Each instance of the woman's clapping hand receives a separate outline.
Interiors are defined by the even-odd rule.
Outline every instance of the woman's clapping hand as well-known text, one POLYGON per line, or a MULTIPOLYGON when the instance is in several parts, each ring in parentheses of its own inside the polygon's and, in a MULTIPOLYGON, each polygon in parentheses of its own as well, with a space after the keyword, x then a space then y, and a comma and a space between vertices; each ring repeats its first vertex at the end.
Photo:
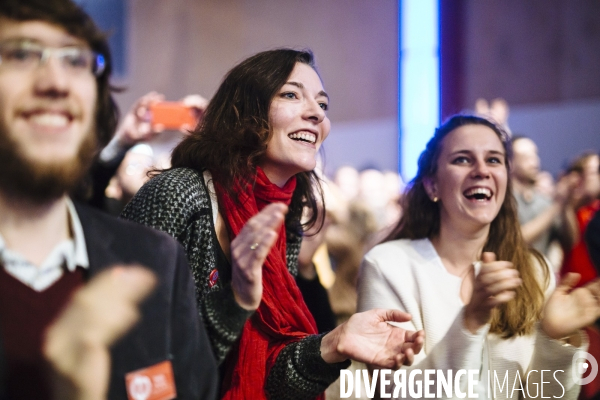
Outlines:
POLYGON ((274 203, 267 206, 260 212, 248 220, 241 231, 231 243, 232 271, 232 287, 236 301, 242 307, 248 310, 256 310, 260 304, 263 290, 262 281, 262 267, 271 248, 275 243, 278 236, 279 229, 284 220, 287 207, 281 203, 274 203))
POLYGON ((550 337, 554 339, 566 338, 575 334, 578 330, 594 323, 600 316, 600 279, 597 279, 579 288, 574 288, 580 278, 579 274, 569 273, 562 280, 548 300, 544 309, 543 316, 541 322, 541 329, 550 337))
POLYGON ((420 352, 424 343, 424 332, 407 330, 390 324, 387 322, 403 322, 411 320, 411 315, 398 310, 373 309, 368 311, 355 314, 346 322, 324 336, 321 343, 321 354, 324 360, 329 363, 339 362, 350 359, 366 363, 377 368, 399 368, 403 365, 411 365, 414 359, 414 355, 420 352))
POLYGON ((514 298, 516 293, 515 291, 522 283, 518 272, 514 267, 512 263, 507 261, 497 261, 494 253, 488 252, 483 252, 482 259, 481 269, 475 277, 473 292, 470 302, 466 305, 464 316, 466 328, 473 333, 489 322, 491 315, 493 309, 499 305, 507 302, 514 298))

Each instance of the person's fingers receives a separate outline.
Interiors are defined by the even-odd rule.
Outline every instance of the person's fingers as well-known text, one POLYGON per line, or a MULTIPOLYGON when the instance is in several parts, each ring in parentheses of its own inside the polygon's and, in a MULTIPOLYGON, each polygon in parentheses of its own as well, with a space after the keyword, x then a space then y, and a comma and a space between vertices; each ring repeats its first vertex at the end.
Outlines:
MULTIPOLYGON (((281 225, 285 218, 285 213, 287 209, 286 205, 280 204, 272 204, 266 207, 258 214, 249 220, 242 229, 240 233, 234 240, 235 244, 232 241, 232 248, 235 245, 239 253, 233 254, 239 256, 248 249, 255 250, 265 245, 264 240, 270 241, 274 239, 272 233, 277 234, 281 225)), ((273 243, 268 243, 267 247, 271 247, 273 243)))
POLYGON ((557 292, 567 293, 579 282, 580 278, 580 274, 576 273, 567 273, 561 280, 554 291, 557 292))
POLYGON ((145 137, 147 135, 153 130, 153 128, 150 120, 147 121, 139 122, 137 126, 137 128, 134 133, 139 138, 145 137))
POLYGON ((416 345, 422 345, 424 342, 425 336, 425 332, 422 330, 415 332, 411 337, 411 341, 416 345))
POLYGON ((496 296, 500 294, 505 291, 511 291, 516 289, 521 286, 522 282, 521 278, 509 278, 505 279, 499 280, 491 284, 486 287, 486 294, 489 296, 496 296))
POLYGON ((490 263, 496 261, 496 257, 495 253, 491 252, 483 252, 482 257, 482 262, 485 263, 490 263))
POLYGON ((514 274, 519 272, 514 268, 514 263, 507 261, 495 261, 488 263, 483 263, 478 277, 480 276, 482 279, 491 274, 501 271, 511 271, 508 273, 514 274))
POLYGON ((514 281, 519 279, 520 275, 511 262, 503 261, 495 261, 490 263, 482 264, 479 274, 475 277, 474 292, 482 292, 485 297, 489 296, 489 286, 493 285, 501 281, 510 280, 514 281))
POLYGON ((511 300, 516 296, 516 292, 514 291, 505 291, 489 298, 487 302, 492 307, 494 307, 507 302, 511 300))
POLYGON ((147 297, 153 290, 157 283, 157 279, 154 273, 149 270, 148 269, 138 265, 116 267, 111 271, 113 288, 119 291, 122 298, 133 303, 137 304, 147 297))
POLYGON ((124 303, 120 304, 115 304, 114 310, 111 314, 106 316, 101 327, 100 323, 96 324, 97 327, 92 334, 98 336, 101 343, 102 343, 106 346, 110 346, 115 342, 132 327, 138 322, 141 316, 139 311, 136 305, 131 303, 124 303))
POLYGON ((144 122, 149 123, 152 121, 152 115, 150 111, 150 106, 155 103, 161 102, 165 99, 164 95, 160 94, 156 92, 151 92, 140 98, 134 106, 132 112, 135 116, 138 123, 144 122))
POLYGON ((412 348, 415 353, 416 354, 420 353, 423 347, 425 342, 425 338, 424 331, 420 331, 420 333, 418 337, 414 340, 412 348))
POLYGON ((88 284, 77 291, 65 309, 47 331, 44 352, 49 359, 59 356, 69 344, 80 342, 86 343, 90 346, 109 346, 125 333, 139 318, 138 304, 151 293, 157 282, 155 275, 150 271, 140 266, 117 266, 101 273, 92 279, 88 284))
POLYGON ((413 342, 418 338, 419 334, 420 331, 418 331, 406 330, 404 333, 404 338, 405 342, 413 342))
POLYGON ((288 209, 286 205, 282 203, 272 203, 266 207, 256 216, 258 220, 266 224, 267 227, 275 229, 279 227, 285 217, 288 209))
POLYGON ((142 120, 146 118, 148 114, 148 109, 152 103, 157 103, 162 101, 163 97, 154 92, 151 92, 146 95, 141 97, 134 105, 133 113, 137 118, 142 120))
POLYGON ((138 304, 152 292, 157 282, 155 275, 150 271, 140 266, 119 266, 107 271, 105 276, 98 276, 99 280, 93 279, 91 283, 90 291, 82 290, 81 295, 86 296, 83 300, 87 306, 89 313, 88 325, 89 330, 99 337, 102 342, 108 345, 112 343, 134 324, 139 320, 138 304))
POLYGON ((424 342, 424 330, 416 331, 407 330, 404 334, 404 341, 407 345, 411 345, 416 354, 420 351, 420 349, 424 342))
POLYGON ((596 279, 592 281, 583 286, 587 289, 596 297, 600 296, 600 279, 596 279))
MULTIPOLYGON (((501 269, 493 272, 481 274, 481 275, 476 282, 474 289, 474 301, 479 302, 492 296, 496 296, 504 291, 510 290, 514 290, 522 284, 519 273, 514 269, 501 269)), ((487 305, 496 304, 493 302, 487 302, 487 305)))
POLYGON ((574 292, 578 290, 585 290, 589 293, 586 296, 586 301, 585 301, 588 312, 594 315, 594 319, 598 319, 600 316, 600 278, 588 283, 582 287, 574 290, 574 292))
POLYGON ((285 218, 285 214, 287 211, 287 207, 282 203, 273 203, 264 208, 261 212, 249 219, 244 226, 238 236, 245 235, 251 235, 261 230, 275 229, 279 229, 285 218))
POLYGON ((162 94, 155 91, 151 91, 143 96, 139 98, 139 99, 136 104, 136 106, 148 107, 151 104, 157 102, 164 101, 166 97, 162 94))
POLYGON ((477 280, 476 285, 483 287, 487 287, 495 284, 495 283, 503 281, 520 279, 520 273, 515 269, 510 266, 503 266, 496 268, 497 267, 496 263, 489 268, 494 268, 494 270, 487 269, 481 273, 477 280))
POLYGON ((247 242, 240 243, 235 250, 235 256, 238 266, 243 269, 248 269, 261 268, 272 247, 275 243, 278 235, 275 231, 269 231, 261 234, 260 236, 256 237, 256 242, 251 243, 247 242))
POLYGON ((208 105, 209 101, 205 98, 200 95, 195 94, 193 95, 189 95, 185 97, 182 99, 182 103, 187 107, 192 107, 200 110, 204 110, 208 105))
POLYGON ((414 354, 415 354, 412 348, 409 347, 404 350, 404 353, 400 355, 397 365, 398 368, 402 366, 403 365, 410 366, 413 364, 414 360, 414 354))
POLYGON ((240 253, 250 249, 255 251, 260 247, 271 247, 278 232, 280 227, 284 220, 284 215, 280 210, 282 208, 275 208, 267 213, 256 216, 247 222, 238 236, 234 239, 236 248, 238 248, 240 253), (264 243, 266 241, 270 243, 264 243))
POLYGON ((382 321, 389 322, 403 322, 410 321, 412 318, 411 314, 395 309, 375 309, 374 312, 380 317, 382 321))
POLYGON ((262 267, 266 258, 277 239, 280 227, 284 220, 287 206, 274 203, 264 208, 261 212, 250 219, 231 243, 231 251, 233 271, 232 283, 236 299, 240 305, 248 309, 255 309, 259 304, 262 291, 262 267))

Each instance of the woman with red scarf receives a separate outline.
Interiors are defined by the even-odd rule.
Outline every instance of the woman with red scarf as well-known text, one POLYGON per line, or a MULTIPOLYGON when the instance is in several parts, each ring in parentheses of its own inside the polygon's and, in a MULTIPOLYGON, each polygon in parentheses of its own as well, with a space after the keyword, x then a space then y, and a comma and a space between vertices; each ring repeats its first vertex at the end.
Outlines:
POLYGON ((322 393, 340 374, 352 359, 386 368, 394 368, 410 363, 423 345, 423 333, 403 330, 387 323, 410 320, 410 315, 396 310, 375 310, 354 315, 349 321, 324 335, 317 335, 315 323, 294 280, 302 232, 323 221, 323 210, 316 206, 323 198, 318 178, 314 172, 316 154, 331 129, 327 113, 329 98, 315 69, 312 52, 280 49, 260 53, 245 60, 228 73, 208 107, 199 126, 174 149, 172 156, 172 168, 149 181, 124 210, 123 216, 167 232, 179 240, 186 249, 196 284, 198 304, 223 373, 222 396, 228 399, 257 399, 274 398, 299 399, 322 398, 322 393), (303 225, 299 222, 305 208, 312 217, 303 225))

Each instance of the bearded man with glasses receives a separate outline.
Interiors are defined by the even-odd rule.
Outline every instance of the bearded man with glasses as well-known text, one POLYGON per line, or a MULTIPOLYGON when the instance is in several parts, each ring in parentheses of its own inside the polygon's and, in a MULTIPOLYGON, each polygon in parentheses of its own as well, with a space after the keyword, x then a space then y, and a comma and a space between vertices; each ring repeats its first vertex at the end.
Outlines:
MULTIPOLYGON (((77 291, 97 275, 115 265, 126 271, 134 263, 147 267, 157 278, 156 289, 140 307, 141 322, 110 349, 111 365, 108 380, 107 397, 113 399, 142 398, 212 398, 216 392, 216 366, 203 327, 199 323, 192 280, 183 249, 167 235, 127 222, 117 220, 72 201, 69 195, 78 186, 99 150, 108 143, 115 129, 118 117, 109 82, 111 71, 111 57, 105 38, 88 16, 70 0, 1 0, 0 9, 0 328, 7 368, 7 394, 10 399, 50 399, 49 381, 45 373, 48 366, 44 358, 44 332, 77 291)), ((98 376, 88 376, 89 380, 103 379, 98 376)))

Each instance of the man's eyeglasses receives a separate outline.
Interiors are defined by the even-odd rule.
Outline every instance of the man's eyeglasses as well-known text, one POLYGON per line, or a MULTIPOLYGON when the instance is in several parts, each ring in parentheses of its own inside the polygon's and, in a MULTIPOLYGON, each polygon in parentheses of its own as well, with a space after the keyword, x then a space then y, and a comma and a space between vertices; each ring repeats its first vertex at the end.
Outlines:
POLYGON ((54 56, 60 63, 63 68, 69 72, 78 74, 91 72, 94 76, 99 77, 104 71, 106 67, 106 62, 104 56, 84 47, 72 46, 55 48, 51 47, 45 47, 38 43, 24 40, 0 42, 0 68, 9 68, 17 70, 31 70, 48 61, 50 57, 54 56))

